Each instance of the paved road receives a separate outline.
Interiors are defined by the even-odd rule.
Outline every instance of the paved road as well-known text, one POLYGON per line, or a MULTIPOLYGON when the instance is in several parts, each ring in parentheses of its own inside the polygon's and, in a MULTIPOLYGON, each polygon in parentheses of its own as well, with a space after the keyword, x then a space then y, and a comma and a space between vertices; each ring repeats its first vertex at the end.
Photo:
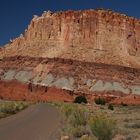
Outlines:
POLYGON ((52 137, 59 127, 60 117, 59 112, 53 107, 47 104, 38 104, 30 107, 17 114, 0 120, 0 140, 54 140, 52 137))

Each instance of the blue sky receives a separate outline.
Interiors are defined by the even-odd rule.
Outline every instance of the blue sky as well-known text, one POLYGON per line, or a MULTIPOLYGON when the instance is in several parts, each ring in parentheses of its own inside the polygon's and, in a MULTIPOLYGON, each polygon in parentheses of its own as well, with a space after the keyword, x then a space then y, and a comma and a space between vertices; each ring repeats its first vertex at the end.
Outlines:
POLYGON ((27 27, 33 16, 34 15, 42 15, 40 14, 44 11, 50 10, 53 11, 66 10, 70 9, 74 10, 87 9, 93 9, 98 8, 111 9, 114 11, 126 14, 133 17, 140 18, 140 0, 0 0, 0 45, 2 45, 8 42, 9 40, 14 38, 20 35, 27 27))

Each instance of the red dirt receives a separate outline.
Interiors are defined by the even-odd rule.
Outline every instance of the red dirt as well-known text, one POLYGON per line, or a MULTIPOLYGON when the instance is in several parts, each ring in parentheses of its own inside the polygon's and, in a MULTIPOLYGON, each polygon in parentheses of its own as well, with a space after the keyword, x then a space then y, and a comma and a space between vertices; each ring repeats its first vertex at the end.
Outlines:
POLYGON ((50 88, 38 86, 32 86, 32 92, 30 88, 29 90, 29 85, 27 84, 25 84, 15 81, 6 82, 0 81, 0 97, 1 99, 12 100, 23 100, 40 101, 64 101, 69 102, 73 100, 73 98, 74 97, 70 96, 69 91, 68 91, 61 89, 57 89, 52 87, 50 88))
POLYGON ((139 96, 125 95, 118 94, 118 96, 117 97, 115 93, 110 94, 112 93, 106 94, 108 93, 93 93, 89 94, 79 93, 74 93, 74 92, 61 89, 57 89, 53 87, 48 87, 38 86, 32 85, 32 92, 30 88, 29 89, 29 84, 25 84, 14 81, 6 82, 0 81, 0 97, 1 99, 10 100, 21 100, 40 101, 57 101, 72 102, 76 96, 83 95, 85 95, 87 98, 89 102, 93 102, 94 99, 100 97, 105 99, 108 103, 110 102, 114 104, 121 104, 121 103, 137 105, 140 104, 140 98, 139 96), (122 96, 119 96, 120 95, 122 96))

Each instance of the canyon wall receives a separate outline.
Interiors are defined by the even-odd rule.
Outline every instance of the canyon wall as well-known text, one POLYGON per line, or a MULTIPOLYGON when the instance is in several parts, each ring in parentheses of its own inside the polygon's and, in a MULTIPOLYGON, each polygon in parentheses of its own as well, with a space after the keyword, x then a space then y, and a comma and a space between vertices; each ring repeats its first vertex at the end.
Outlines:
POLYGON ((109 102, 117 104, 118 103, 140 104, 140 25, 140 20, 126 16, 126 15, 116 13, 109 10, 85 10, 81 11, 70 11, 51 13, 53 12, 45 12, 39 17, 35 15, 25 32, 17 38, 12 40, 2 48, 0 48, 0 99, 34 100, 49 101, 54 100, 73 101, 76 96, 81 95, 85 95, 89 101, 93 101, 93 99, 100 96, 105 98, 109 102))
POLYGON ((89 62, 93 62, 118 65, 140 68, 140 21, 134 18, 129 17, 125 15, 116 13, 109 10, 85 10, 81 11, 69 11, 52 13, 50 12, 44 12, 41 17, 34 16, 26 31, 17 38, 9 41, 11 42, 5 46, 0 53, 0 57, 9 56, 16 56, 14 55, 37 57, 47 57, 52 58, 56 57, 59 58, 71 59, 89 62))

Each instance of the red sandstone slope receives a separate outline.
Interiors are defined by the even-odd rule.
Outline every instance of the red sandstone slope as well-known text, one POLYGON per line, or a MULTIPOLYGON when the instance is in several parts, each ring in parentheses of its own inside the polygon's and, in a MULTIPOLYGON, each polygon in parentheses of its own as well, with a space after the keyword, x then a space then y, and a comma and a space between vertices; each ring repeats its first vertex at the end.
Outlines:
POLYGON ((69 11, 53 13, 49 12, 44 12, 41 17, 34 16, 30 24, 24 34, 19 37, 15 39, 10 41, 0 53, 0 57, 7 56, 12 56, 19 55, 23 56, 42 57, 52 57, 72 59, 77 60, 91 62, 99 62, 108 64, 112 64, 140 68, 140 21, 134 18, 128 17, 124 15, 113 12, 109 10, 85 10, 83 11, 69 11))
POLYGON ((0 98, 3 99, 26 100, 32 100, 53 101, 51 100, 73 101, 75 97, 82 94, 86 96, 89 102, 93 102, 94 98, 101 97, 106 99, 107 102, 111 102, 117 104, 123 103, 130 104, 140 104, 140 70, 138 69, 131 68, 119 66, 110 65, 79 61, 66 59, 54 58, 51 59, 47 58, 41 58, 21 57, 8 57, 0 60, 0 98))

